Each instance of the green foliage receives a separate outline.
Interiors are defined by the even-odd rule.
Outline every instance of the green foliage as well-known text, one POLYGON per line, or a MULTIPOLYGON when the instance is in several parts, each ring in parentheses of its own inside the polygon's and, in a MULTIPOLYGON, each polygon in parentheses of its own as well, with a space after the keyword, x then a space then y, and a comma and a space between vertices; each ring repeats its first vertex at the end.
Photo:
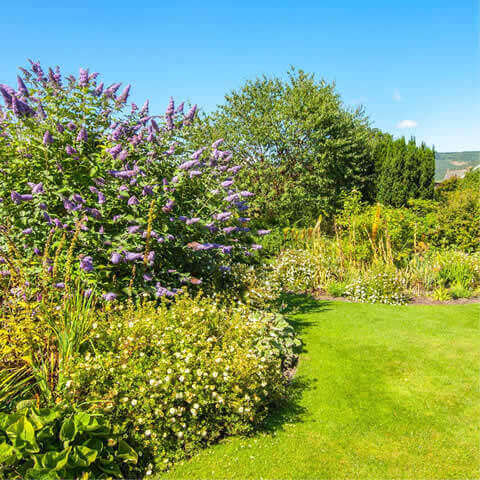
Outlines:
POLYGON ((83 412, 70 413, 60 408, 37 408, 28 406, 12 413, 0 413, 0 462, 2 466, 0 478, 9 479, 28 479, 101 478, 122 477, 128 470, 128 465, 136 465, 138 458, 137 453, 121 438, 113 434, 110 425, 103 415, 93 415, 83 412))
POLYGON ((447 301, 452 299, 451 295, 448 289, 442 286, 435 289, 432 294, 432 298, 435 300, 440 301, 447 301))
POLYGON ((271 405, 283 397, 287 380, 282 376, 282 368, 291 364, 295 356, 296 343, 293 330, 281 317, 269 314, 253 314, 246 306, 232 302, 220 304, 208 298, 181 296, 169 306, 163 305, 157 308, 149 304, 136 308, 116 309, 92 326, 95 335, 90 345, 77 360, 70 376, 66 398, 74 404, 84 403, 107 412, 117 429, 125 434, 130 444, 143 453, 139 466, 144 473, 155 468, 166 468, 175 460, 192 454, 196 449, 225 435, 249 432, 264 419, 271 405))
POLYGON ((418 148, 413 137, 407 144, 404 137, 394 140, 391 135, 383 134, 377 134, 375 140, 378 144, 373 149, 378 180, 378 184, 376 197, 379 202, 397 207, 406 205, 409 199, 415 198, 424 199, 433 199, 434 187, 435 153, 423 143, 418 148))
POLYGON ((454 299, 467 298, 467 299, 472 297, 473 293, 471 289, 467 288, 463 285, 458 283, 455 283, 450 289, 450 293, 454 299))
POLYGON ((295 225, 307 225, 316 220, 320 213, 333 211, 338 207, 341 194, 355 187, 367 198, 371 197, 374 169, 369 148, 370 136, 366 117, 361 109, 351 111, 345 108, 333 84, 315 80, 314 76, 293 69, 288 72, 288 79, 263 77, 247 82, 238 90, 226 95, 224 104, 206 120, 200 128, 200 137, 224 138, 226 145, 246 164, 241 178, 245 187, 257 193, 253 204, 256 208, 256 218, 261 218, 263 223, 282 226, 295 225))
POLYGON ((333 280, 326 285, 326 289, 327 293, 333 297, 341 297, 345 294, 347 289, 347 285, 346 282, 341 282, 333 280))

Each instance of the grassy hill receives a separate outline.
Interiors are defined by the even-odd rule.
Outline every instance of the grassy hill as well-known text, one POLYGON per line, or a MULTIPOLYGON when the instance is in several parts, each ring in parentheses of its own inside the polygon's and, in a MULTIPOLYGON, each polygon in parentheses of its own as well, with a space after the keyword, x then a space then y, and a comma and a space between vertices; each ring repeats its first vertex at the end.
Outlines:
POLYGON ((444 177, 447 169, 463 169, 470 166, 474 167, 480 164, 480 151, 467 151, 463 152, 436 152, 436 163, 435 180, 442 180, 444 177))

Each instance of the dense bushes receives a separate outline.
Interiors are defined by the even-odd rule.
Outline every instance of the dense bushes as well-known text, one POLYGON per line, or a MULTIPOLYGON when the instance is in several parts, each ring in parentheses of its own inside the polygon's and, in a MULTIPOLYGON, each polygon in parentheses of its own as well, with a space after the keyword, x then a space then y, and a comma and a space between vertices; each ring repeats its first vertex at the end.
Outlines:
POLYGON ((231 152, 220 149, 221 139, 194 151, 190 147, 189 137, 197 106, 183 115, 183 104, 176 108, 172 99, 161 117, 149 114, 147 101, 141 109, 134 104, 127 110, 126 106, 130 85, 117 95, 120 83, 104 88, 96 75, 82 69, 78 78, 71 76, 63 80, 58 70, 50 70, 46 76, 38 63, 32 63, 32 71, 23 70, 25 76, 18 78, 18 90, 0 84, 0 89, 6 108, 0 118, 0 167, 2 174, 0 189, 0 223, 3 230, 0 239, 0 262, 10 262, 2 272, 3 276, 16 275, 13 256, 25 259, 29 273, 27 280, 33 285, 35 275, 45 266, 48 270, 48 281, 60 289, 73 277, 79 276, 85 283, 102 289, 111 298, 120 293, 143 293, 172 296, 182 283, 198 284, 205 280, 219 284, 232 263, 243 260, 259 247, 248 237, 247 199, 254 194, 235 188, 235 176, 242 167, 234 164, 231 152))
POLYGON ((84 350, 70 371, 66 399, 75 403, 85 403, 106 411, 131 444, 143 452, 142 464, 148 469, 150 463, 166 467, 175 459, 190 454, 200 445, 213 441, 223 435, 249 431, 262 420, 271 404, 281 398, 284 392, 285 380, 282 375, 282 362, 292 354, 293 333, 288 324, 282 324, 272 315, 253 314, 243 305, 220 305, 209 299, 183 296, 169 307, 146 305, 138 309, 131 307, 111 313, 104 320, 100 318, 92 327, 96 333, 91 347, 84 350))

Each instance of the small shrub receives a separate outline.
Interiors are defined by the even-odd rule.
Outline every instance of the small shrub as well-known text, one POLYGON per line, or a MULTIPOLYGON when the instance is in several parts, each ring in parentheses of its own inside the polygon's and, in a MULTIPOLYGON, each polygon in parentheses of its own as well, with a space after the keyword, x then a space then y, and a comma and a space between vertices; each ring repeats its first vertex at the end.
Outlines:
POLYGON ((327 284, 326 290, 329 295, 333 297, 342 297, 345 293, 347 286, 346 282, 332 281, 327 284))
POLYGON ((166 468, 175 460, 191 454, 198 448, 225 435, 249 432, 264 419, 270 405, 284 396, 286 382, 281 369, 291 363, 295 341, 291 327, 275 315, 252 314, 246 306, 239 304, 219 304, 207 298, 192 298, 181 295, 169 308, 164 304, 157 308, 149 303, 139 308, 117 309, 94 325, 95 338, 71 371, 67 397, 71 402, 91 404, 92 408, 107 412, 119 430, 125 433, 130 444, 143 452, 140 462, 143 472, 157 468, 166 468))
POLYGON ((471 289, 466 288, 461 284, 457 284, 459 283, 453 285, 450 289, 450 293, 451 295, 454 299, 467 298, 467 299, 472 297, 473 293, 471 289))
POLYGON ((406 292, 406 286, 396 274, 385 272, 382 273, 366 275, 356 280, 347 286, 345 291, 345 295, 351 298, 355 301, 369 303, 381 303, 395 305, 402 305, 408 303, 409 296, 406 292))
POLYGON ((92 415, 84 412, 68 413, 60 408, 40 408, 28 407, 12 413, 0 413, 0 462, 1 466, 0 479, 29 479, 100 478, 123 477, 128 471, 128 464, 133 465, 137 463, 138 455, 123 439, 114 434, 107 420, 101 415, 92 415))
POLYGON ((440 301, 447 301, 451 299, 452 298, 450 293, 448 289, 442 286, 434 290, 432 294, 432 298, 435 300, 440 301))

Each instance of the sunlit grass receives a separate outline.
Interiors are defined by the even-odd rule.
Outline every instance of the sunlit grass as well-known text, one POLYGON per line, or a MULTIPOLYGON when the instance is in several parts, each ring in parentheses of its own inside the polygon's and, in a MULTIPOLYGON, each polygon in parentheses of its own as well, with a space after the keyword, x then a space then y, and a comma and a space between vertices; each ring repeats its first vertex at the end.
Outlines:
POLYGON ((301 357, 294 393, 298 396, 270 418, 265 431, 250 438, 233 438, 202 452, 189 461, 182 463, 161 478, 303 478, 406 478, 413 479, 478 478, 480 455, 478 447, 480 408, 478 372, 480 345, 478 325, 480 310, 478 305, 444 306, 393 306, 341 303, 321 303, 296 299, 300 312, 291 318, 305 341, 305 350, 301 357))

